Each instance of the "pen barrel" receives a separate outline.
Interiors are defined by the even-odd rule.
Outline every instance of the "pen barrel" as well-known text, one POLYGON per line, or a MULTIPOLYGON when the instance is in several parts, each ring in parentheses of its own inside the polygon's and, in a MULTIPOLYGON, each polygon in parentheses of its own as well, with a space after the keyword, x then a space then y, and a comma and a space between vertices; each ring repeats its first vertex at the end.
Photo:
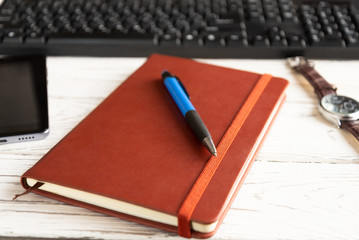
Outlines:
POLYGON ((191 110, 196 110, 190 101, 188 96, 183 88, 177 79, 178 78, 172 77, 166 77, 164 80, 164 84, 178 107, 180 110, 183 116, 185 116, 187 112, 191 110))
POLYGON ((208 130, 198 113, 194 110, 190 110, 185 114, 185 118, 188 124, 198 139, 202 142, 204 138, 208 137, 211 138, 211 136, 208 130))

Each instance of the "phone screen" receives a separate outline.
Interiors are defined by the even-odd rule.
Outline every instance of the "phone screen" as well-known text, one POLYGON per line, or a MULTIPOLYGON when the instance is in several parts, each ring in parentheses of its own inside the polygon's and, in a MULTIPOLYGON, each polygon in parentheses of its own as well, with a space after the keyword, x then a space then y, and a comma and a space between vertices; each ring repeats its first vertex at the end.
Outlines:
POLYGON ((48 118, 47 87, 46 60, 44 56, 30 56, 26 57, 18 57, 4 58, 0 59, 0 136, 1 144, 15 140, 21 141, 26 140, 36 140, 44 137, 37 134, 43 135, 48 129, 48 118), (17 137, 8 139, 5 137, 17 137))

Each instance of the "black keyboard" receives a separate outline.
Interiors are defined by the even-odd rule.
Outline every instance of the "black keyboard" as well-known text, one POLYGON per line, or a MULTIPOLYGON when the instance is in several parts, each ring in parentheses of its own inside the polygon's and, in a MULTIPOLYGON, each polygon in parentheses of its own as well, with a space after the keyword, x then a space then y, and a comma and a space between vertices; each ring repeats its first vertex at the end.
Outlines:
POLYGON ((44 54, 52 56, 149 56, 152 52, 187 57, 210 58, 282 58, 297 55, 313 58, 359 59, 359 1, 331 0, 327 1, 283 0, 4 0, 0 7, 0 54, 5 55, 32 54, 44 54))

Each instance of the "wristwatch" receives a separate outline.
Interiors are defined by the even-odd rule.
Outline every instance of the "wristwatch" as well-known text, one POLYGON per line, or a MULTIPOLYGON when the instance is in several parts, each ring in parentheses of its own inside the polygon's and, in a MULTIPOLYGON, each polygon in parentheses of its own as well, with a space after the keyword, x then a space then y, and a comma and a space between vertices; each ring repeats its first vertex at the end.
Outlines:
POLYGON ((288 64, 297 72, 302 74, 309 82, 313 86, 315 94, 316 94, 319 100, 319 109, 322 115, 327 119, 333 122, 340 128, 345 129, 352 133, 357 140, 359 140, 359 102, 356 100, 347 96, 337 95, 337 88, 333 85, 327 82, 314 68, 313 62, 308 60, 303 57, 297 57, 293 57, 287 58, 288 64))

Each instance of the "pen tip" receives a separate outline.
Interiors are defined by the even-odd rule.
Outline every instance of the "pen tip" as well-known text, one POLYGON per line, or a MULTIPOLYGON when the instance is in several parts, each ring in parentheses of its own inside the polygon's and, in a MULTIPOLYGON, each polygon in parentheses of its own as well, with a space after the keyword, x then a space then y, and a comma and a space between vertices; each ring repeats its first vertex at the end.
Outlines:
POLYGON ((217 156, 217 153, 216 148, 211 138, 209 137, 205 137, 202 142, 212 155, 217 156))

